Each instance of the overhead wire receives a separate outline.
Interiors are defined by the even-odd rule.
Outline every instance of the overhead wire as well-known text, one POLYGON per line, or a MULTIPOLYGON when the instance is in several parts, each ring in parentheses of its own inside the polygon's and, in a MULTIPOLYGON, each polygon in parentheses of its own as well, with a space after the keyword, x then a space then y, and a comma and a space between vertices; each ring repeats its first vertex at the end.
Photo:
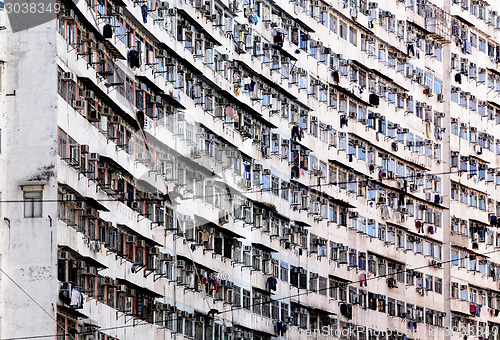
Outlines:
MULTIPOLYGON (((365 183, 369 181, 377 182, 388 181, 396 181, 400 179, 420 178, 425 179, 426 176, 433 176, 455 174, 460 174, 467 173, 469 170, 456 170, 458 171, 453 171, 437 173, 426 173, 401 176, 397 176, 393 178, 368 178, 360 180, 337 181, 322 184, 306 185, 298 184, 303 188, 313 188, 327 186, 334 186, 355 183, 365 183)), ((241 191, 235 190, 232 194, 237 194, 238 193, 242 195, 247 194, 259 193, 275 191, 290 190, 293 188, 287 187, 281 187, 279 188, 267 188, 256 190, 241 191)), ((162 199, 141 198, 131 199, 122 199, 112 198, 110 199, 92 199, 98 202, 111 202, 122 201, 126 202, 157 201, 162 199)), ((64 202, 68 203, 73 202, 87 201, 86 198, 75 198, 74 200, 54 199, 30 199, 29 202, 42 202, 49 203, 64 202)), ((195 195, 191 197, 184 198, 185 200, 192 199, 208 198, 217 196, 217 194, 211 195, 195 195)), ((0 203, 22 203, 27 200, 0 200, 0 203)), ((500 170, 500 167, 490 169, 500 170)), ((476 175, 479 171, 475 170, 476 175)))
MULTIPOLYGON (((255 306, 269 304, 276 301, 286 300, 291 298, 331 289, 332 287, 326 287, 328 288, 317 289, 313 291, 307 290, 306 292, 294 294, 283 297, 248 305, 242 306, 232 307, 217 313, 214 315, 219 315, 241 309, 250 309, 255 306)), ((408 270, 414 271, 436 266, 432 264, 426 265, 414 268, 408 268, 391 273, 387 273, 382 275, 376 275, 372 277, 368 277, 364 280, 344 282, 336 282, 336 284, 333 288, 337 288, 345 286, 347 287, 351 285, 373 280, 378 280, 382 278, 408 272, 408 270)), ((97 328, 96 330, 100 331, 120 329, 148 325, 164 324, 166 322, 173 322, 178 320, 181 318, 176 317, 174 318, 165 319, 155 322, 149 322, 145 321, 140 324, 125 325, 103 328, 97 328)), ((485 256, 489 254, 500 252, 500 249, 496 249, 485 253, 471 255, 467 255, 458 259, 452 259, 444 261, 440 261, 439 263, 443 264, 461 261, 461 260, 465 258, 485 256)), ((56 334, 51 335, 37 335, 21 337, 7 338, 0 338, 0 340, 16 340, 31 339, 63 336, 56 334)), ((75 334, 84 335, 94 334, 95 331, 90 332, 78 332, 75 334)), ((292 300, 291 303, 295 303, 292 300)))
MULTIPOLYGON (((454 171, 441 172, 437 173, 416 173, 412 175, 400 176, 396 176, 392 178, 372 178, 368 177, 361 180, 354 180, 331 182, 323 184, 319 183, 315 185, 300 185, 304 188, 312 188, 325 186, 340 185, 356 183, 365 183, 369 181, 379 182, 386 181, 395 181, 399 179, 421 178, 423 179, 427 176, 431 176, 468 173, 470 171, 458 169, 454 171)), ((325 290, 331 289, 331 286, 313 291, 309 291, 267 301, 261 302, 247 306, 232 307, 229 309, 215 313, 218 315, 232 311, 245 308, 249 308, 260 305, 268 304, 277 301, 289 299, 293 297, 297 297, 308 294, 312 292, 316 293, 325 290)), ((399 273, 406 273, 407 269, 389 274, 380 275, 368 278, 362 281, 342 282, 337 283, 336 288, 345 285, 345 286, 382 278, 391 275, 396 275, 399 273)), ((263 193, 269 191, 275 191, 290 190, 290 187, 281 187, 279 188, 267 188, 256 190, 241 191, 240 194, 244 194, 263 193)), ((0 340, 12 340, 31 339, 58 336, 60 335, 37 335, 33 336, 10 338, 0 338, 0 340)), ((52 200, 48 199, 34 200, 29 200, 33 202, 46 202, 46 203, 86 201, 86 198, 71 200, 52 200)), ((26 294, 46 313, 61 327, 56 320, 37 303, 29 294, 1 269, 0 270, 7 277, 26 294)), ((110 330, 152 324, 147 322, 142 324, 120 326, 105 328, 101 328, 98 330, 110 330)), ((25 200, 0 200, 0 203, 20 203, 25 202, 25 200)), ((218 195, 194 195, 192 199, 214 197, 218 195)), ((94 199, 98 202, 104 202, 108 201, 113 202, 121 200, 112 198, 114 199, 94 199)), ((138 198, 133 200, 122 200, 127 202, 140 201, 151 201, 151 199, 145 198, 142 199, 138 198)), ((434 265, 427 265, 411 269, 412 271, 429 267, 434 265)), ((482 256, 500 251, 500 249, 477 255, 482 256)), ((451 260, 440 262, 442 264, 459 260, 451 260)), ((177 321, 177 319, 165 320, 159 322, 177 321)), ((500 167, 488 169, 489 170, 499 170, 500 167)), ((200 278, 197 269, 196 274, 199 280, 200 278)), ((475 170, 473 176, 480 171, 475 170)), ((462 258, 467 258, 472 255, 468 255, 462 258)), ((184 199, 191 199, 190 197, 184 199)), ((193 259, 191 258, 195 266, 193 259)))
MULTIPOLYGON (((0 272, 4 275, 19 289, 31 300, 34 302, 37 307, 38 307, 54 321, 58 327, 64 328, 57 320, 56 318, 55 318, 40 305, 23 287, 19 284, 9 275, 1 268, 0 267, 0 272)), ((70 334, 70 335, 74 340, 75 338, 74 336, 70 334)))

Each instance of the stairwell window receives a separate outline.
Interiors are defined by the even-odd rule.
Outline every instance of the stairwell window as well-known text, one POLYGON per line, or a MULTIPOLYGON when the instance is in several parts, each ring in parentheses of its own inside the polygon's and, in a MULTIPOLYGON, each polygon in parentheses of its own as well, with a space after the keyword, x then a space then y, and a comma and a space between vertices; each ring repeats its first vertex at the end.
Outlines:
POLYGON ((42 197, 43 199, 42 188, 39 186, 32 187, 23 187, 24 194, 23 192, 24 204, 24 218, 37 218, 42 217, 42 197))

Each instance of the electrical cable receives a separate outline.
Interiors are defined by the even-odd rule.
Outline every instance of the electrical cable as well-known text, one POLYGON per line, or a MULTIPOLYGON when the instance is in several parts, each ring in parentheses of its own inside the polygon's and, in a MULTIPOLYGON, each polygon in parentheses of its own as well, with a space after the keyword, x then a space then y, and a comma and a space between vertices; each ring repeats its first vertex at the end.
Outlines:
MULTIPOLYGON (((432 173, 418 174, 403 176, 399 176, 392 178, 373 179, 369 178, 361 180, 342 181, 329 183, 310 185, 306 186, 302 184, 302 188, 313 188, 317 187, 348 184, 355 183, 361 183, 369 181, 379 182, 386 181, 395 181, 399 179, 418 178, 424 179, 427 176, 432 176, 454 174, 462 174, 468 172, 467 170, 459 170, 457 171, 453 171, 438 173, 432 173)), ((137 198, 133 200, 121 199, 116 199, 92 199, 98 202, 114 202, 119 201, 130 202, 153 201, 158 201, 161 199, 137 198)), ((43 199, 39 200, 33 199, 28 200, 31 202, 38 202, 51 203, 64 202, 68 203, 81 201, 86 202, 85 198, 80 199, 70 200, 48 199, 43 199)), ((283 187, 279 188, 270 188, 251 191, 241 191, 240 195, 285 190, 291 190, 291 187, 283 187)), ((218 195, 214 194, 215 195, 198 195, 183 199, 194 199, 214 197, 218 195)), ((21 203, 26 202, 25 200, 0 200, 0 203, 21 203)), ((500 166, 492 169, 496 170, 500 170, 500 166)), ((236 195, 236 192, 232 193, 236 195)))
MULTIPOLYGON (((11 277, 1 268, 0 267, 0 272, 4 275, 16 286, 27 296, 46 314, 55 322, 58 327, 64 328, 59 322, 36 301, 28 292, 24 289, 11 277)), ((69 334, 72 338, 76 340, 74 336, 74 335, 69 334)))
MULTIPOLYGON (((227 309, 215 314, 218 315, 241 309, 250 309, 255 306, 269 304, 276 301, 286 300, 291 298, 331 289, 333 287, 328 287, 326 288, 318 289, 314 291, 309 291, 267 301, 257 303, 246 306, 231 307, 231 309, 227 309)), ((402 273, 407 273, 408 270, 414 271, 435 266, 431 264, 410 269, 407 268, 403 270, 372 277, 361 280, 349 282, 336 282, 335 289, 344 286, 348 286, 368 281, 369 280, 377 280, 389 276, 396 275, 402 273)), ((99 331, 119 329, 131 327, 136 327, 146 325, 155 325, 159 323, 178 321, 180 318, 173 318, 171 319, 166 319, 156 322, 145 322, 140 324, 119 326, 103 328, 98 328, 99 331)), ((479 257, 498 252, 500 252, 500 249, 490 251, 481 254, 467 255, 459 259, 455 259, 439 262, 440 264, 450 263, 456 261, 460 261, 465 258, 469 258, 471 256, 479 257)), ((61 335, 40 335, 11 338, 0 338, 0 340, 13 340, 32 339, 59 336, 61 335)), ((82 335, 91 334, 95 333, 94 332, 84 332, 76 333, 82 335)))

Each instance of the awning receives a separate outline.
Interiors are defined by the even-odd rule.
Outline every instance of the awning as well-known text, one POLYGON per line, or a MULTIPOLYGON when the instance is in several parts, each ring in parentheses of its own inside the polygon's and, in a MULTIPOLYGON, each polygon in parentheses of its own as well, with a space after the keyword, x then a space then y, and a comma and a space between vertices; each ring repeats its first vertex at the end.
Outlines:
POLYGON ((153 238, 146 237, 140 234, 135 230, 128 226, 124 224, 119 224, 118 222, 117 227, 117 228, 121 228, 120 229, 125 231, 129 234, 133 236, 135 236, 141 239, 143 239, 148 243, 162 247, 164 246, 164 245, 152 239, 153 238))
POLYGON ((106 39, 104 41, 104 45, 109 49, 111 53, 116 59, 120 59, 125 60, 127 59, 114 45, 110 40, 106 39))
POLYGON ((278 251, 274 249, 269 246, 259 242, 252 242, 252 246, 256 248, 270 252, 278 252, 278 251))
POLYGON ((117 114, 123 119, 137 131, 139 127, 137 120, 125 111, 118 105, 116 104, 114 100, 110 99, 107 93, 105 92, 90 79, 91 78, 78 76, 78 79, 86 86, 96 93, 98 97, 102 98, 106 105, 113 109, 113 111, 117 114))
POLYGON ((142 287, 126 279, 121 278, 117 278, 119 281, 129 286, 130 286, 138 291, 143 292, 151 296, 156 297, 162 297, 164 296, 151 290, 145 287, 142 287))
POLYGON ((198 226, 202 226, 207 225, 211 226, 227 235, 227 236, 236 238, 240 238, 245 239, 245 237, 239 234, 232 230, 224 228, 216 223, 196 214, 194 214, 197 227, 198 226))
POLYGON ((74 255, 78 260, 82 260, 86 262, 89 266, 98 268, 103 269, 107 269, 108 267, 95 259, 89 256, 82 256, 79 252, 72 248, 68 245, 61 245, 60 248, 64 251, 68 251, 74 255))
POLYGON ((90 205, 96 208, 97 210, 102 211, 109 212, 109 209, 108 209, 96 200, 94 198, 88 197, 84 197, 86 202, 90 205))
POLYGON ((297 225, 306 227, 310 227, 311 225, 312 224, 302 221, 298 220, 294 220, 294 224, 297 225))
POLYGON ((156 93, 161 94, 165 93, 164 92, 163 89, 162 89, 145 75, 136 75, 136 79, 137 77, 138 79, 149 87, 154 89, 156 93))
POLYGON ((194 19, 189 13, 182 8, 177 8, 178 13, 184 16, 182 17, 191 23, 191 24, 197 28, 197 30, 203 32, 203 33, 206 38, 214 43, 214 45, 221 45, 221 43, 216 39, 214 37, 211 33, 204 29, 204 28, 200 23, 200 21, 204 19, 194 19))
POLYGON ((89 317, 86 315, 73 308, 58 304, 57 307, 58 313, 62 314, 63 315, 71 317, 75 319, 80 318, 84 319, 88 319, 89 317))

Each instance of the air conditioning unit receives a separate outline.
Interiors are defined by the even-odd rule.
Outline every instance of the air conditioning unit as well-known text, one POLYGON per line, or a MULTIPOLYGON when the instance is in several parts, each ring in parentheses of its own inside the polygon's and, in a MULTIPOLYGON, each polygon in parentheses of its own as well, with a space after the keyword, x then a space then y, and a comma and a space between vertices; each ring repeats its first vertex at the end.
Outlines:
POLYGON ((121 124, 122 121, 120 116, 116 115, 114 115, 110 117, 108 121, 111 124, 121 124))
POLYGON ((61 80, 66 81, 76 81, 76 76, 71 72, 62 72, 61 79, 61 80))
POLYGON ((355 211, 349 213, 349 217, 352 219, 355 219, 359 217, 359 213, 357 212, 353 212, 355 211))
POLYGON ((91 109, 88 114, 87 118, 89 122, 101 122, 101 113, 98 111, 94 109, 91 109))
POLYGON ((152 255, 159 255, 160 253, 160 249, 155 247, 153 247, 149 249, 149 254, 152 255))
POLYGON ((75 202, 76 200, 76 196, 73 194, 65 194, 63 197, 63 201, 68 202, 75 202))
POLYGON ((92 276, 93 276, 97 275, 97 271, 95 267, 93 267, 87 266, 85 269, 85 274, 92 276))
POLYGON ((59 251, 58 254, 58 259, 61 260, 70 260, 70 252, 64 251, 59 251))
POLYGON ((70 9, 68 9, 61 11, 60 18, 60 19, 71 20, 75 20, 75 13, 74 11, 70 9))
POLYGON ((89 146, 85 144, 81 144, 80 147, 81 152, 80 150, 81 155, 82 154, 86 154, 89 153, 89 146))
POLYGON ((90 90, 86 90, 83 94, 83 97, 87 99, 95 99, 95 95, 94 91, 90 90))
POLYGON ((86 264, 85 261, 76 261, 75 264, 75 268, 80 269, 84 269, 86 268, 86 264))
POLYGON ((175 59, 173 58, 168 58, 168 54, 167 54, 166 50, 158 48, 155 50, 155 54, 156 58, 161 59, 173 59, 173 62, 170 64, 168 62, 165 64, 169 65, 175 65, 175 59))
POLYGON ((91 42, 91 44, 92 49, 93 49, 97 51, 101 51, 105 48, 104 47, 103 43, 96 41, 95 41, 91 42))
POLYGON ((94 208, 86 208, 83 214, 83 216, 92 217, 96 218, 97 216, 98 218, 98 211, 94 208))
POLYGON ((81 40, 86 42, 93 41, 95 38, 93 33, 88 31, 84 32, 82 32, 81 36, 81 40))
POLYGON ((99 161, 100 159, 100 155, 97 153, 90 153, 89 156, 89 161, 99 161))
POLYGON ((85 210, 86 206, 86 202, 82 201, 77 201, 73 203, 73 209, 78 210, 85 210))
POLYGON ((131 235, 127 235, 126 240, 127 243, 136 243, 137 241, 137 236, 131 235))
POLYGON ((72 103, 72 107, 76 110, 81 110, 85 108, 85 101, 83 100, 73 100, 72 103))

